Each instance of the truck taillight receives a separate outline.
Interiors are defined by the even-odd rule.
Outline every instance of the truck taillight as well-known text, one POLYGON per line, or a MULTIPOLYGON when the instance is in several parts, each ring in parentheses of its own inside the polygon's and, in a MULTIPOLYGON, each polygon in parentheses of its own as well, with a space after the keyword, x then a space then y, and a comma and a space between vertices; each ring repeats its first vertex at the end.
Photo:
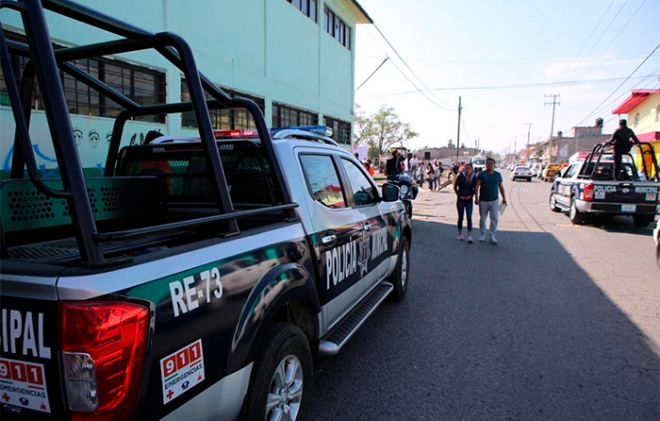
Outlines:
POLYGON ((583 197, 585 201, 592 201, 594 197, 594 185, 592 184, 586 184, 584 188, 584 192, 583 197))
POLYGON ((72 421, 95 420, 110 421, 130 419, 136 405, 145 353, 148 325, 148 309, 137 304, 122 302, 96 302, 64 302, 60 304, 61 337, 60 346, 63 357, 66 397, 72 421))

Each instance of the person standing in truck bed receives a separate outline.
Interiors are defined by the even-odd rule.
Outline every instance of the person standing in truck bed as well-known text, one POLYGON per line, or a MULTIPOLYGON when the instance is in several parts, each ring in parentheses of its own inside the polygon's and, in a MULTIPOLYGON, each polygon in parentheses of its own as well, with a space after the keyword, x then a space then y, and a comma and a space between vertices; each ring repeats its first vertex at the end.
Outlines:
POLYGON ((623 175, 620 173, 622 169, 622 156, 630 151, 632 147, 632 143, 640 143, 634 132, 627 126, 627 120, 621 119, 619 122, 619 127, 613 134, 610 140, 614 148, 614 177, 617 181, 623 179, 623 175))

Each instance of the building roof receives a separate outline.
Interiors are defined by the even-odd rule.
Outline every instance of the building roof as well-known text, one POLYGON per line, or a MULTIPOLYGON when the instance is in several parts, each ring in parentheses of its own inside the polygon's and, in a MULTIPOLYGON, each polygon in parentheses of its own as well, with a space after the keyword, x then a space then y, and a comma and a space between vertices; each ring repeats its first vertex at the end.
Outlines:
POLYGON ((631 95, 621 104, 617 108, 612 111, 612 114, 626 114, 643 102, 652 94, 656 93, 660 93, 660 89, 643 89, 641 90, 632 90, 631 95))
POLYGON ((372 19, 358 2, 357 0, 351 0, 346 2, 350 8, 354 9, 355 16, 357 17, 356 22, 358 24, 372 24, 374 23, 372 19))

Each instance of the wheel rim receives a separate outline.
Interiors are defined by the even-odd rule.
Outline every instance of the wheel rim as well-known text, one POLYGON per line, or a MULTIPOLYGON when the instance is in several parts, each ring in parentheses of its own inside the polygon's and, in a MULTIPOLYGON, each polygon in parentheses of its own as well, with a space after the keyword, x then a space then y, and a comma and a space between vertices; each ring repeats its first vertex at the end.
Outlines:
POLYGON ((405 288, 407 282, 408 266, 408 255, 405 249, 404 249, 402 254, 401 267, 401 286, 405 288))
POLYGON ((551 194, 550 199, 550 206, 552 210, 556 209, 556 199, 554 194, 551 194))
POLYGON ((297 418, 302 400, 303 388, 303 368, 298 358, 294 355, 289 355, 282 360, 277 367, 273 375, 267 398, 266 408, 265 421, 293 421, 297 418))
POLYGON ((576 206, 574 201, 572 201, 571 204, 570 212, 570 216, 573 220, 576 216, 577 212, 576 206))

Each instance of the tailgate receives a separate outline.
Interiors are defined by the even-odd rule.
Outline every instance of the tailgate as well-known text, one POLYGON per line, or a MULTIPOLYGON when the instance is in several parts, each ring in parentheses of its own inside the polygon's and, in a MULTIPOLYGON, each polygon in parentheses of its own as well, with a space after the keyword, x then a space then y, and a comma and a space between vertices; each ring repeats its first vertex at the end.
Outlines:
POLYGON ((0 400, 2 404, 0 414, 1 420, 43 420, 64 419, 61 383, 56 340, 58 307, 56 301, 22 297, 6 296, 4 291, 0 298, 2 334, 1 338, 0 377, 0 400))
POLYGON ((620 203, 625 204, 650 204, 657 203, 658 197, 658 191, 660 187, 659 183, 649 182, 613 182, 600 182, 594 183, 594 202, 620 203))

